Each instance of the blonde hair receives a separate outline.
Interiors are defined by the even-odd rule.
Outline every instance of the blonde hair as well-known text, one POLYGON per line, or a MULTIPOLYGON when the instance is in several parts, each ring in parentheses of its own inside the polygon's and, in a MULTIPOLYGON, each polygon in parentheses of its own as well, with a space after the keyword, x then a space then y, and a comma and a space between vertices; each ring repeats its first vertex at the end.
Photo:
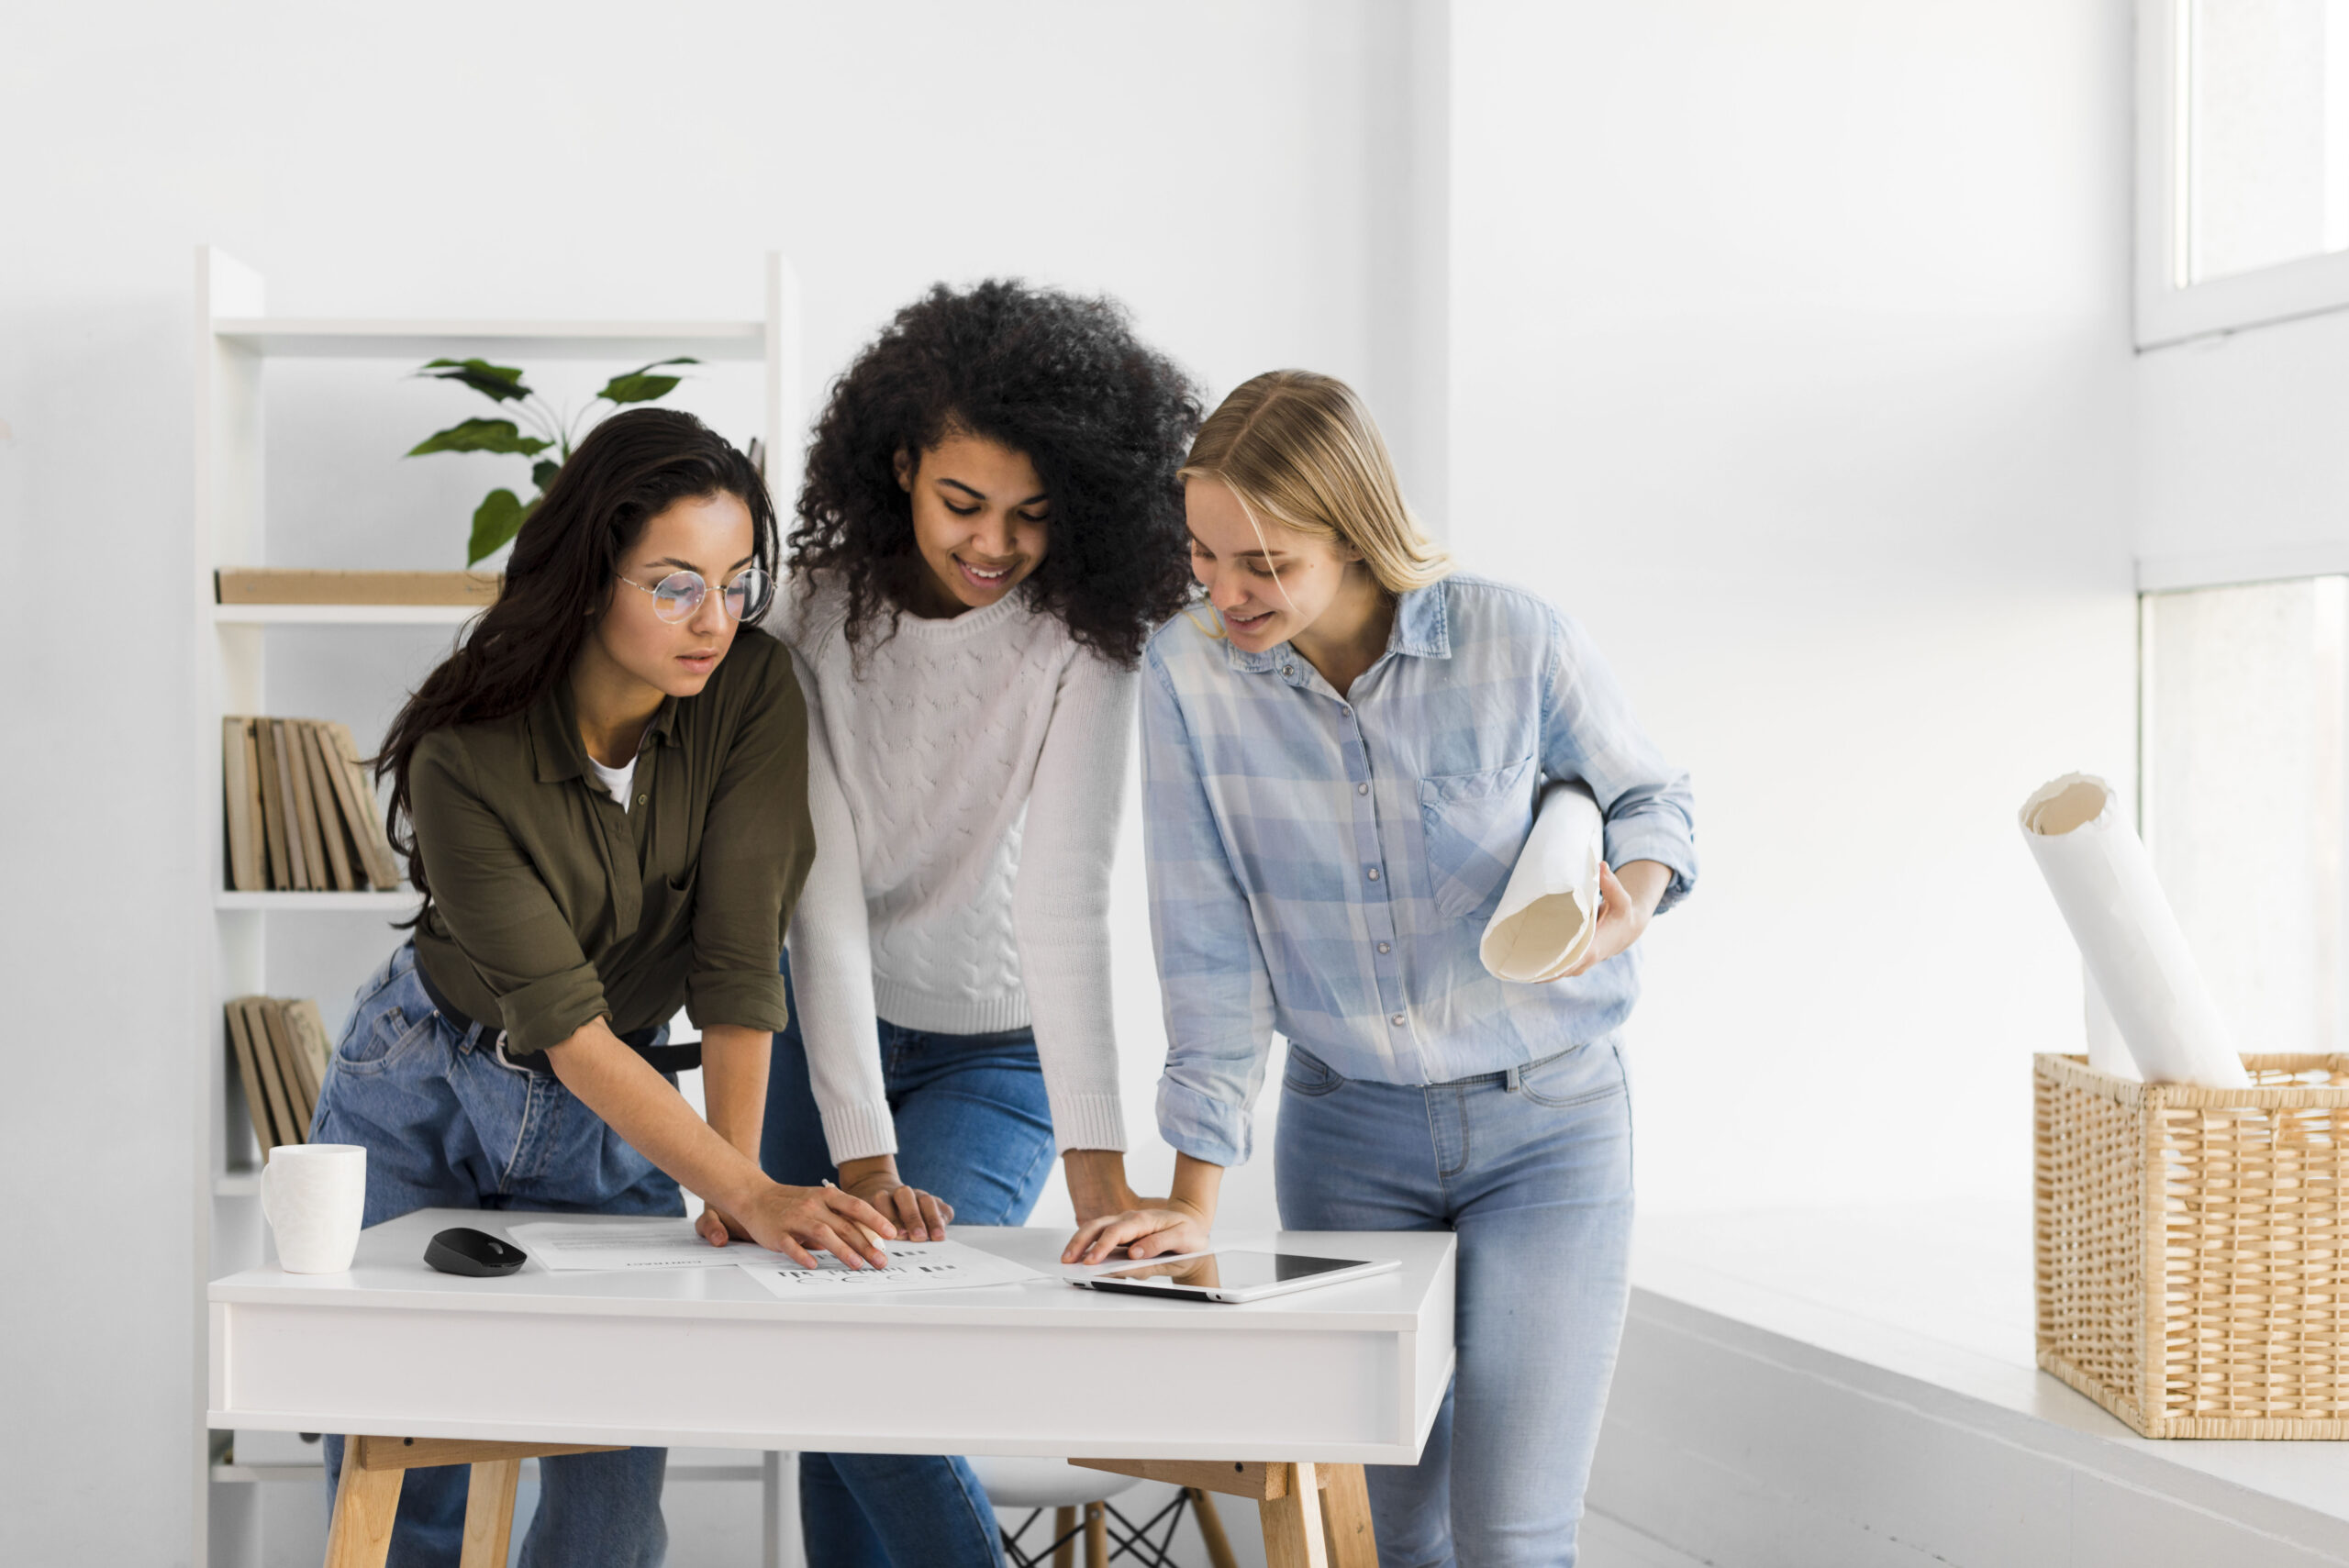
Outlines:
POLYGON ((1260 514, 1305 537, 1330 540, 1357 551, 1380 587, 1395 595, 1441 581, 1452 569, 1448 556, 1431 540, 1404 499, 1389 452, 1369 411, 1353 389, 1336 377, 1285 369, 1257 375, 1231 392, 1201 426, 1179 478, 1208 477, 1230 487, 1254 526, 1260 514))

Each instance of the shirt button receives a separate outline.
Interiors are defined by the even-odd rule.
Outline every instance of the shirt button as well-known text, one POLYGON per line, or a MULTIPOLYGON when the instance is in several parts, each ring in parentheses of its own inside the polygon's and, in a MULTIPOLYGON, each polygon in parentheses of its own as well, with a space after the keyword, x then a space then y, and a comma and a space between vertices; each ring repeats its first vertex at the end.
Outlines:
POLYGON ((1280 672, 1284 678, 1293 677, 1294 672, 1293 665, 1283 665, 1280 672))
POLYGON ((1366 782, 1357 784, 1357 795, 1365 795, 1370 792, 1370 784, 1366 782))
POLYGON ((637 804, 641 805, 649 803, 649 795, 640 795, 637 798, 637 804))
POLYGON ((1352 712, 1351 706, 1341 705, 1341 713, 1342 717, 1351 717, 1352 712))
POLYGON ((1370 881, 1379 881, 1381 873, 1377 867, 1368 868, 1367 875, 1370 881))
POLYGON ((1390 1022, 1393 1027, 1400 1028, 1406 1023, 1405 1015, 1398 1013, 1391 1016, 1390 1022))
POLYGON ((1377 945, 1378 953, 1386 954, 1390 951, 1390 943, 1381 940, 1377 945))

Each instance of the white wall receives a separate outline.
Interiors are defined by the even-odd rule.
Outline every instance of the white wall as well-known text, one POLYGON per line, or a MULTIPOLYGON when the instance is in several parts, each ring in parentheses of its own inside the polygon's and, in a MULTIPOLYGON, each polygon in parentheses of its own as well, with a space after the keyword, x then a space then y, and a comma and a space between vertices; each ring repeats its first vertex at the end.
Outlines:
MULTIPOLYGON (((202 1373, 194 1307, 205 1260, 189 1256, 191 1027, 181 1007, 191 963, 210 960, 181 895, 197 848, 182 840, 188 769, 192 247, 212 241, 263 272, 275 313, 565 317, 757 315, 761 251, 788 251, 806 287, 808 400, 887 313, 930 282, 1004 272, 1114 295, 1215 393, 1273 363, 1315 364, 1379 387, 1370 326, 1390 283, 1373 278, 1374 142, 1393 141, 1400 7, 1312 0, 1150 7, 722 4, 663 12, 610 4, 284 8, 248 0, 197 7, 146 2, 12 17, 0 66, 0 514, 24 592, 0 627, 19 688, 18 761, 0 784, 10 851, 0 958, 10 984, 11 1082, 0 1103, 0 1560, 162 1563, 187 1560, 195 1476, 186 1430, 202 1373)), ((462 402, 368 365, 278 376, 269 400, 278 537, 318 524, 349 564, 459 565, 465 511, 488 481, 453 459, 401 466, 393 456, 462 402)), ((429 638, 350 649, 302 633, 273 698, 365 719, 432 654, 429 638)), ((1158 1035, 1148 960, 1130 906, 1122 913, 1119 975, 1133 1136, 1148 1148, 1158 1035)), ((334 1008, 391 938, 357 922, 284 936, 279 953, 334 1008)))
MULTIPOLYGON (((1271 364, 1304 364, 1359 380, 1386 420, 1410 484, 1469 562, 1548 590, 1594 628, 1668 751, 1696 770, 1706 873, 1698 899, 1660 925, 1637 1036, 1642 1180, 1652 1205, 1701 1207, 2010 1186, 2024 1179, 2027 1052, 2072 1044, 2078 990, 2067 944, 2009 824, 2025 790, 2066 767, 2130 773, 2130 373, 2125 320, 2126 15, 2097 0, 1466 5, 1225 2, 1184 7, 709 5, 654 26, 641 6, 408 5, 395 13, 148 2, 18 18, 0 61, 0 517, 20 571, 73 582, 0 617, 6 666, 31 675, 0 807, 13 830, 1 948, 19 1042, 0 1121, 0 1559, 184 1562, 194 1489, 184 1425, 201 1372, 186 1250, 191 1031, 178 1004, 201 945, 174 895, 196 853, 178 837, 187 777, 190 246, 209 239, 261 269, 285 314, 754 315, 758 251, 785 249, 807 286, 809 396, 887 312, 930 281, 1000 272, 1114 293, 1216 393, 1271 364)), ((451 564, 480 471, 390 459, 451 404, 366 367, 281 376, 271 392, 272 483, 349 564, 451 564)), ((1148 1113, 1159 1038, 1129 834, 1119 882, 1119 1005, 1139 1169, 1162 1174, 1148 1113)), ((364 658, 311 638, 277 697, 363 718, 432 648, 386 641, 364 658)), ((332 1006, 385 938, 360 928, 289 939, 281 952, 332 1006)), ((1270 1216, 1262 1166, 1232 1184, 1235 1223, 1270 1216)))
POLYGON ((2155 585, 2349 571, 2349 313, 2335 313, 2151 350, 2136 361, 2137 436, 2134 548, 2155 585))
POLYGON ((1466 562, 1542 588, 1592 628, 1666 752, 1694 771, 1704 877, 1693 900, 1653 929, 1648 995, 1631 1027, 1643 1201, 1653 1208, 1722 1207, 2014 1189, 2029 1180, 2028 1054, 2078 1046, 2077 961, 2013 826, 2025 793, 2070 768, 2132 776, 2126 8, 2095 0, 1665 1, 1632 6, 1464 5, 1453 39, 1451 537, 1466 562))

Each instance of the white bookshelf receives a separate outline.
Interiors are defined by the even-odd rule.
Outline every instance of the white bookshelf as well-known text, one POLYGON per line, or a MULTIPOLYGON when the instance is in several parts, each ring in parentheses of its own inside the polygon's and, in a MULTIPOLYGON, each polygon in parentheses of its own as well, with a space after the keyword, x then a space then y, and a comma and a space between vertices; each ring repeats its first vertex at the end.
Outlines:
POLYGON ((652 361, 686 353, 706 361, 757 361, 766 356, 766 321, 581 322, 397 321, 386 320, 228 317, 215 321, 217 338, 239 348, 275 357, 413 360, 524 355, 536 359, 652 361))
POLYGON ((318 892, 244 892, 216 890, 213 907, 224 911, 297 913, 345 912, 381 913, 403 917, 413 913, 418 901, 413 890, 404 888, 392 891, 318 892))
MULTIPOLYGON (((782 256, 766 257, 763 319, 574 321, 301 318, 268 316, 262 276, 217 249, 196 250, 194 517, 195 816, 187 827, 199 846, 195 917, 213 933, 209 961, 198 964, 189 1005, 195 1072, 195 1169, 191 1174, 196 1269, 187 1292, 195 1344, 209 1345, 206 1283, 262 1258, 263 1225, 238 1081, 227 1051, 221 1004, 231 995, 270 992, 271 930, 325 917, 371 917, 388 925, 415 912, 414 892, 238 892, 228 889, 220 749, 223 715, 269 713, 271 627, 343 628, 362 638, 373 628, 462 626, 481 610, 474 606, 217 605, 216 570, 271 563, 273 543, 302 538, 302 518, 270 517, 262 448, 267 364, 273 359, 423 360, 440 356, 609 361, 617 371, 669 356, 761 363, 769 471, 787 474, 798 450, 798 298, 796 280, 782 256)), ((262 1552, 255 1483, 318 1477, 317 1465, 236 1464, 226 1454, 229 1435, 206 1427, 206 1376, 192 1386, 189 1451, 195 1506, 191 1568, 250 1568, 262 1552)), ((679 1479, 777 1480, 776 1461, 707 1467, 679 1479)))

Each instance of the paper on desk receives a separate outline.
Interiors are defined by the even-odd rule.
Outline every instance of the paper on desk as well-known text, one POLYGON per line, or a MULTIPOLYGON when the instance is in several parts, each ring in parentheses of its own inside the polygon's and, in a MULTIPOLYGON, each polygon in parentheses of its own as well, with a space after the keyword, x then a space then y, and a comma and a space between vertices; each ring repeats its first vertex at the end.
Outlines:
POLYGON ((2249 1080, 2140 840, 2121 816, 2115 794, 2103 779, 2075 773, 2055 779, 2029 796, 2020 813, 2022 832, 2085 958, 2087 971, 2145 1081, 2215 1087, 2244 1087, 2249 1080))
POLYGON ((1589 786, 1578 780, 1553 783, 1543 792, 1534 825, 1480 944, 1480 956, 1488 972, 1505 981, 1530 984, 1555 981, 1581 959, 1591 944, 1599 908, 1604 822, 1589 786))
POLYGON ((818 1267, 810 1271, 774 1254, 738 1260, 744 1272, 776 1296, 797 1301, 1019 1284, 1046 1277, 1030 1268, 957 1241, 892 1242, 885 1247, 891 1262, 885 1268, 851 1269, 828 1251, 815 1252, 818 1267))
POLYGON ((543 1266, 556 1272, 723 1267, 770 1261, 789 1265, 786 1256, 740 1240, 719 1249, 698 1237, 692 1221, 679 1217, 592 1222, 550 1221, 508 1225, 507 1235, 543 1266))

